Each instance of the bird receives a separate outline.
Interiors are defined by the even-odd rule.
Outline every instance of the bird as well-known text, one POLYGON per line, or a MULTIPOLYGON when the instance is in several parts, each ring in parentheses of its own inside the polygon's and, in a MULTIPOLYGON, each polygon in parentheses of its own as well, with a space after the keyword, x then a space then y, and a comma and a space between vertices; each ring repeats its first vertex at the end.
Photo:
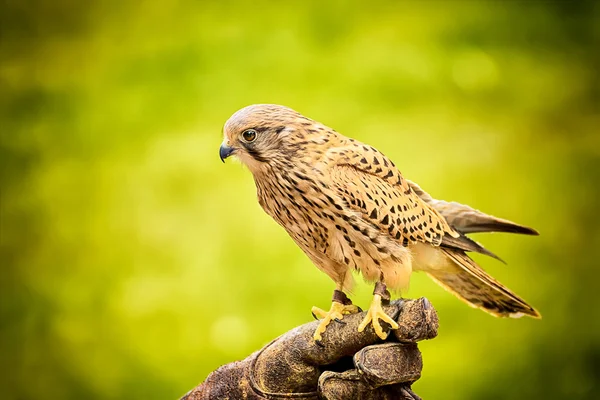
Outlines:
POLYGON ((472 252, 500 258, 466 235, 478 232, 504 232, 531 235, 539 235, 534 229, 486 214, 463 204, 434 199, 417 184, 405 178, 393 162, 376 148, 344 135, 285 106, 273 104, 253 104, 238 110, 223 125, 223 141, 219 149, 221 161, 233 155, 249 169, 254 179, 259 204, 289 235, 314 264, 334 281, 335 287, 329 311, 314 306, 311 313, 320 321, 312 338, 322 346, 322 335, 332 321, 343 323, 343 316, 361 311, 347 296, 353 285, 353 271, 361 274, 365 281, 374 283, 373 299, 358 329, 363 332, 369 324, 382 340, 399 325, 382 309, 394 293, 400 293, 408 287, 411 274, 416 271, 424 272, 445 289, 469 305, 498 317, 541 317, 538 311, 483 270, 467 253, 472 252))

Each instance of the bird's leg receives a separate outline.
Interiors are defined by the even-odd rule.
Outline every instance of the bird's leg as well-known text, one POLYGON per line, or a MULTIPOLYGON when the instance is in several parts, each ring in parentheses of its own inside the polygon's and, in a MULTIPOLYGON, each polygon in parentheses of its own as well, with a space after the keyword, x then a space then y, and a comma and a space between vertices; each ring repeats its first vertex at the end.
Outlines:
POLYGON ((370 322, 371 322, 375 332, 380 338, 385 340, 387 338, 387 334, 383 330, 379 320, 381 320, 389 324, 392 329, 398 329, 398 323, 395 321, 382 310, 382 299, 385 303, 389 303, 390 298, 390 294, 383 282, 377 282, 374 289, 373 294, 374 296, 367 314, 359 326, 357 331, 362 332, 370 322))
POLYGON ((321 335, 332 320, 340 323, 344 323, 342 320, 344 315, 354 313, 361 311, 359 307, 353 305, 351 300, 347 297, 345 293, 339 289, 334 290, 331 307, 329 312, 313 306, 311 312, 315 318, 320 318, 321 320, 313 336, 314 340, 319 344, 322 339, 321 335))

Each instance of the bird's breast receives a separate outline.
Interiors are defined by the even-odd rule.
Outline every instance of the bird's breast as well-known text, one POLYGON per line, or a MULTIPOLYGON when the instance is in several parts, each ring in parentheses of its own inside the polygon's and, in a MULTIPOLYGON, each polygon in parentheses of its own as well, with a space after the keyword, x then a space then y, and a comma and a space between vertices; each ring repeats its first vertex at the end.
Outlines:
POLYGON ((255 179, 259 202, 265 212, 283 227, 301 247, 308 247, 314 249, 320 249, 327 245, 332 223, 336 219, 330 208, 334 206, 329 202, 320 182, 311 177, 306 173, 299 173, 289 172, 282 175, 259 179, 255 179))

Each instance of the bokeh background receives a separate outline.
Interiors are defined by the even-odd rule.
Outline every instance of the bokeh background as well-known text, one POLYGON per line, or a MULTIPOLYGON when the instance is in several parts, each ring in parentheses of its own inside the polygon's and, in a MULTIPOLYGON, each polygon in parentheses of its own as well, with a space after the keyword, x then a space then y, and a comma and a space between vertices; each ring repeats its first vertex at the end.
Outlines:
MULTIPOLYGON (((1 164, 0 389, 2 399, 163 399, 179 397, 221 364, 242 358, 285 331, 310 320, 311 305, 328 306, 333 285, 258 206, 251 174, 237 163, 221 163, 217 155, 223 122, 236 110, 251 103, 283 103, 350 136, 379 147, 399 165, 404 174, 437 197, 457 201, 538 228, 541 237, 494 235, 476 237, 508 262, 508 266, 477 256, 486 269, 541 310, 544 319, 499 320, 465 306, 424 276, 414 276, 409 296, 427 296, 438 309, 441 325, 439 338, 421 345, 426 365, 415 392, 428 399, 592 399, 600 387, 600 287, 598 283, 600 161, 600 9, 596 2, 477 2, 291 1, 287 2, 3 0, 0 7, 0 160, 1 164)), ((372 288, 359 280, 353 299, 367 306, 372 288)))

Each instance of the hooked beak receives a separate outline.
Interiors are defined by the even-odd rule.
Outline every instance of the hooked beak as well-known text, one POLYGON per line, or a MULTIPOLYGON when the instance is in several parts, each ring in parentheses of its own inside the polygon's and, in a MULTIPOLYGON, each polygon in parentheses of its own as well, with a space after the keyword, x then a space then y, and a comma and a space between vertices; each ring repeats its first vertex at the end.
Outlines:
POLYGON ((221 161, 225 163, 225 159, 229 157, 234 151, 234 149, 225 145, 226 144, 222 144, 220 147, 219 153, 221 161))

